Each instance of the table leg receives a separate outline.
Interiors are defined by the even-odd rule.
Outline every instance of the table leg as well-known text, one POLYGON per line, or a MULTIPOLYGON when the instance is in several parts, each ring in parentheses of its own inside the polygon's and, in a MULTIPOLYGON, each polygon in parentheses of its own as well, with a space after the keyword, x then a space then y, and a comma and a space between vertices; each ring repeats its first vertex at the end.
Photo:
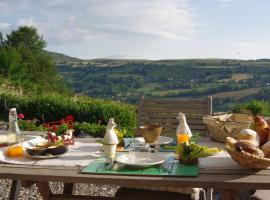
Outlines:
POLYGON ((36 182, 36 184, 43 199, 44 200, 49 200, 51 195, 52 195, 52 194, 51 190, 49 186, 49 182, 36 182))
POLYGON ((236 200, 239 195, 239 191, 237 190, 222 190, 221 193, 221 199, 224 200, 236 200))
POLYGON ((73 195, 75 192, 75 188, 73 183, 64 183, 64 187, 63 194, 66 195, 73 195))
POLYGON ((19 196, 19 192, 21 187, 21 181, 19 180, 12 180, 12 185, 11 187, 9 196, 9 200, 17 200, 19 196))

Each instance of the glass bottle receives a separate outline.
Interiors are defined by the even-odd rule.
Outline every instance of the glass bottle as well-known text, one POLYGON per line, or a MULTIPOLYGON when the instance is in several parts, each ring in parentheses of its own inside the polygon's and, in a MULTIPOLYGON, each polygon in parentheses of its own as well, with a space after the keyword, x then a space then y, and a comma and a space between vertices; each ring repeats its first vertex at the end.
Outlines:
POLYGON ((192 135, 192 134, 188 125, 186 121, 186 118, 184 113, 179 112, 178 117, 177 117, 179 121, 179 124, 176 131, 177 143, 179 144, 184 143, 189 144, 189 139, 192 135))
POLYGON ((18 125, 17 118, 17 113, 16 108, 11 108, 9 112, 9 127, 7 135, 7 139, 10 146, 11 145, 17 143, 22 143, 22 134, 18 125))

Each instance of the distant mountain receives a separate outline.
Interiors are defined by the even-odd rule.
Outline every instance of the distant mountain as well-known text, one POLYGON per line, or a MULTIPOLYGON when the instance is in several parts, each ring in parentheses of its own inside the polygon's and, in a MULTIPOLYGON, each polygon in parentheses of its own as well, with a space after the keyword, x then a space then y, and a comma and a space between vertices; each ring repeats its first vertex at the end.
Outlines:
POLYGON ((62 63, 68 63, 81 62, 85 60, 81 59, 65 55, 65 54, 55 52, 45 51, 48 55, 49 55, 54 59, 55 63, 59 64, 62 63))

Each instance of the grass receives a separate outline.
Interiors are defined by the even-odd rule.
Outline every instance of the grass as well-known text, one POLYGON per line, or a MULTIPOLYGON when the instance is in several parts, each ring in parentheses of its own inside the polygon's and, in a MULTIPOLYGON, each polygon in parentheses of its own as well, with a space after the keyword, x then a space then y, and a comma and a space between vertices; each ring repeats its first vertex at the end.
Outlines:
POLYGON ((235 91, 225 92, 218 93, 211 95, 215 98, 224 98, 229 96, 234 97, 237 99, 240 99, 244 97, 249 95, 258 93, 259 92, 261 88, 250 88, 248 89, 239 90, 235 91))

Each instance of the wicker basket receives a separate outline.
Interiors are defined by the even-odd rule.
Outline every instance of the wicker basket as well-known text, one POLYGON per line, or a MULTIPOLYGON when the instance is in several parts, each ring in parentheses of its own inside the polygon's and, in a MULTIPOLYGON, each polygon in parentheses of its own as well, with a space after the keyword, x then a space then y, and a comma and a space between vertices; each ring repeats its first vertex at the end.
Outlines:
POLYGON ((216 141, 225 143, 226 139, 226 137, 233 137, 241 130, 245 128, 249 128, 252 121, 251 117, 248 115, 242 115, 242 117, 238 115, 234 114, 222 114, 224 115, 214 116, 208 116, 203 118, 203 122, 207 125, 208 133, 210 137, 213 141, 216 141))
POLYGON ((228 140, 226 144, 225 143, 225 148, 232 158, 232 159, 241 165, 245 167, 259 169, 265 169, 269 167, 270 167, 270 159, 262 157, 259 157, 257 156, 244 151, 239 152, 234 149, 232 144, 231 143, 230 145, 228 140))

